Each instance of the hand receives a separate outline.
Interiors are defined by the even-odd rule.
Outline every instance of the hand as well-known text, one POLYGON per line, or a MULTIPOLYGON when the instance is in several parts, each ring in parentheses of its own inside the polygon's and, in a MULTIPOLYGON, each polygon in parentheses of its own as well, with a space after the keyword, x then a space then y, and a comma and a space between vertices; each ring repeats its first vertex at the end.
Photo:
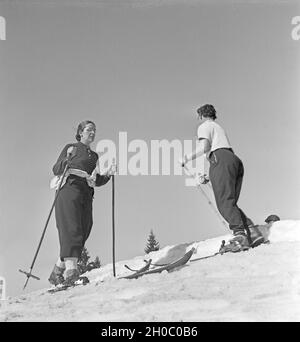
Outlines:
POLYGON ((93 174, 91 175, 86 177, 86 180, 89 186, 91 187, 95 187, 95 176, 94 178, 93 174))
POLYGON ((185 166, 188 162, 189 161, 186 155, 184 155, 184 157, 179 161, 182 167, 186 167, 185 166))
POLYGON ((67 150, 67 157, 70 158, 73 153, 74 151, 75 153, 74 149, 75 151, 75 147, 74 146, 70 146, 67 150))
POLYGON ((116 174, 117 170, 117 166, 116 164, 112 164, 109 168, 106 173, 106 175, 111 176, 116 174))
POLYGON ((205 174, 201 175, 203 174, 198 174, 198 179, 199 183, 203 184, 207 184, 209 181, 209 179, 207 175, 205 174))

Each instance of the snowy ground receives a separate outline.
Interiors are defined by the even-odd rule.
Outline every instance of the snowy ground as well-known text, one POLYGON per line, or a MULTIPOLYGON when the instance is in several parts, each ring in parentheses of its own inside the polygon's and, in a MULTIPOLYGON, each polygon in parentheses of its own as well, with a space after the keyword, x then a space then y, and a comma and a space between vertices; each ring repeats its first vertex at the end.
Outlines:
MULTIPOLYGON (((175 272, 149 275, 136 280, 116 279, 112 277, 112 265, 104 266, 87 274, 90 280, 90 284, 54 294, 47 293, 43 290, 9 299, 0 305, 0 321, 128 321, 132 322, 181 321, 185 322, 198 321, 204 322, 253 321, 300 321, 300 221, 277 221, 272 227, 270 237, 271 244, 263 245, 249 251, 235 254, 231 253, 199 261, 191 262, 185 267, 175 272)), ((229 239, 229 235, 192 244, 185 244, 166 247, 159 251, 150 255, 154 262, 162 263, 176 259, 194 246, 198 249, 192 259, 215 253, 218 249, 222 239, 229 239)), ((128 263, 133 269, 143 266, 143 256, 117 263, 117 275, 121 276, 130 273, 123 265, 128 263)))

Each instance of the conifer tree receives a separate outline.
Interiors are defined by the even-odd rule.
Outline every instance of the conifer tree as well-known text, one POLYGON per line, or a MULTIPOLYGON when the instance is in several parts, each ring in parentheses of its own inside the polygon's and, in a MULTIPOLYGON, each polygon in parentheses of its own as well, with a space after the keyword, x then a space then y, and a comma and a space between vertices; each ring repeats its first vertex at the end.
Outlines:
POLYGON ((82 251, 81 255, 78 260, 77 264, 80 274, 86 273, 88 269, 87 267, 89 262, 90 256, 88 251, 86 247, 84 247, 82 251))
POLYGON ((89 262, 90 256, 88 251, 86 247, 84 247, 81 254, 80 258, 78 259, 78 263, 77 263, 80 274, 82 274, 96 268, 100 268, 101 266, 100 260, 98 256, 96 256, 95 260, 91 262, 89 262))
POLYGON ((144 250, 146 254, 147 254, 153 251, 158 251, 160 247, 158 240, 157 242, 154 234, 152 229, 148 237, 146 248, 144 250))
POLYGON ((93 263, 94 265, 93 264, 94 267, 92 268, 100 268, 101 267, 101 263, 99 258, 97 255, 93 263))

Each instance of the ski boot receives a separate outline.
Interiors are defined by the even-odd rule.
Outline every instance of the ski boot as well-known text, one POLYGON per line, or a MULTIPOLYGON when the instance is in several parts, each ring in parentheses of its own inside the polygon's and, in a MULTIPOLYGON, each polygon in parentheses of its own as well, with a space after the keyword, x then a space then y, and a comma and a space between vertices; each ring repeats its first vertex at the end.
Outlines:
POLYGON ((234 253, 247 250, 250 248, 249 242, 247 236, 244 234, 239 232, 235 234, 234 238, 230 239, 228 244, 225 244, 225 241, 222 241, 222 244, 219 251, 220 254, 223 254, 227 252, 232 252, 234 253))
POLYGON ((250 229, 252 243, 251 246, 253 248, 258 246, 263 243, 265 243, 267 242, 264 237, 263 235, 258 228, 258 226, 256 226, 252 225, 254 226, 249 226, 249 231, 250 229))
POLYGON ((81 284, 84 285, 88 283, 89 283, 89 281, 87 277, 81 276, 80 275, 79 271, 76 269, 70 269, 72 270, 67 270, 65 276, 66 274, 66 278, 65 281, 61 284, 65 287, 69 287, 74 286, 81 284))
POLYGON ((65 270, 64 268, 61 268, 56 265, 54 265, 54 267, 52 271, 48 280, 50 283, 51 284, 56 286, 63 283, 65 280, 63 276, 63 274, 65 270))

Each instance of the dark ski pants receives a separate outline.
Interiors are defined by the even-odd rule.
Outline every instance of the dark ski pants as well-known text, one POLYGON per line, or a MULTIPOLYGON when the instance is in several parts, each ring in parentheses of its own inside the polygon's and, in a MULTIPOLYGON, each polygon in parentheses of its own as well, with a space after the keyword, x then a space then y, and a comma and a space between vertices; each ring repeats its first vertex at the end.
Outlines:
POLYGON ((244 232, 246 228, 245 225, 249 225, 251 222, 237 204, 240 194, 244 172, 243 162, 235 155, 231 149, 221 148, 211 153, 209 158, 210 166, 209 174, 218 210, 224 219, 228 222, 229 226, 233 233, 244 232))
POLYGON ((69 177, 65 185, 61 189, 56 202, 55 209, 56 224, 58 229, 60 246, 60 255, 61 261, 68 257, 75 257, 79 258, 85 243, 89 236, 93 225, 92 208, 94 189, 89 187, 86 183, 80 180, 72 179, 69 177))

